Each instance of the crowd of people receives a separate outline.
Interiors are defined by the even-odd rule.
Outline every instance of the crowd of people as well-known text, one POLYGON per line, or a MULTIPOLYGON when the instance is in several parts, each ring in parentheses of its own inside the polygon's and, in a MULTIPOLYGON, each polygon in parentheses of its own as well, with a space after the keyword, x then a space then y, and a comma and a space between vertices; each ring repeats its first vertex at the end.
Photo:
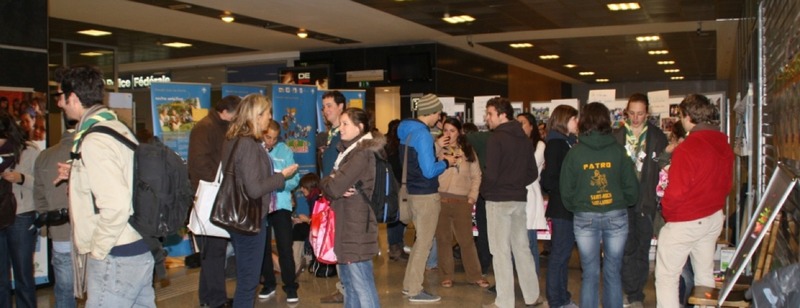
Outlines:
MULTIPOLYGON (((261 230, 255 234, 231 233, 229 239, 197 235, 201 264, 198 294, 202 307, 253 307, 255 299, 275 296, 277 283, 273 268, 279 268, 287 303, 299 302, 297 274, 301 272, 312 205, 322 196, 329 200, 337 219, 334 244, 339 280, 336 292, 319 299, 324 303, 343 303, 345 307, 379 307, 381 299, 375 286, 373 260, 379 254, 378 224, 368 202, 374 190, 376 158, 387 159, 398 182, 405 182, 415 239, 409 254, 404 251, 405 223, 395 222, 387 225, 391 261, 406 262, 401 293, 412 303, 436 303, 442 298, 423 287, 427 269, 438 267, 441 287, 453 287, 456 253, 464 266, 466 283, 495 292, 493 307, 515 307, 515 270, 525 306, 580 307, 642 307, 649 266, 648 254, 654 234, 659 239, 655 276, 658 307, 678 307, 682 300, 678 285, 687 258, 693 267, 695 285, 713 286, 713 252, 722 227, 722 208, 732 183, 733 152, 716 124, 716 109, 703 95, 689 95, 678 105, 680 122, 670 139, 656 126, 648 123, 649 105, 646 95, 634 94, 629 99, 623 126, 612 130, 608 107, 591 102, 579 110, 565 105, 557 106, 544 124, 528 113, 516 114, 509 100, 498 96, 486 102, 486 131, 478 131, 475 125, 442 115, 443 104, 434 93, 420 97, 414 118, 392 121, 385 136, 375 128, 367 110, 346 107, 345 97, 336 90, 323 94, 321 111, 329 127, 317 137, 319 174, 300 175, 291 150, 279 139, 281 127, 272 118, 272 100, 260 94, 224 97, 191 130, 188 163, 190 180, 195 189, 200 181, 213 181, 221 164, 235 163, 234 176, 243 183, 245 193, 262 207, 261 230), (568 263, 576 244, 583 272, 579 298, 568 292, 568 263), (236 259, 236 291, 230 300, 225 289, 226 251, 230 241, 236 259), (540 271, 538 231, 549 227, 551 232, 547 270, 540 271), (479 236, 473 238, 473 210, 479 236), (539 274, 546 274, 544 289, 539 286, 539 274), (272 234, 277 256, 273 259, 272 234)), ((87 293, 86 307, 156 307, 152 278, 154 260, 142 237, 127 222, 131 212, 133 152, 120 142, 99 134, 87 135, 81 143, 81 161, 72 160, 77 141, 92 125, 106 126, 137 142, 131 133, 103 103, 102 72, 88 65, 57 70, 58 92, 54 96, 70 125, 59 143, 40 153, 10 114, 0 112, 1 197, 16 202, 16 220, 0 230, 0 265, 0 292, 0 306, 11 306, 9 267, 14 270, 16 307, 36 307, 32 258, 37 228, 46 226, 52 241, 56 307, 76 307, 75 294, 87 293)))

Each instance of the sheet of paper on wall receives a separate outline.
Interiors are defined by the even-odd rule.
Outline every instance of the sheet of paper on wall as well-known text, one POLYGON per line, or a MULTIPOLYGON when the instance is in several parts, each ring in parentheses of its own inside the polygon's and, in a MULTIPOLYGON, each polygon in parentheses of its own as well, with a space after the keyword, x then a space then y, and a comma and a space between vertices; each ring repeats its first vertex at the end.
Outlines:
POLYGON ((588 98, 587 103, 595 102, 599 102, 605 104, 612 103, 616 100, 615 96, 616 92, 616 89, 601 89, 597 90, 590 90, 588 98))

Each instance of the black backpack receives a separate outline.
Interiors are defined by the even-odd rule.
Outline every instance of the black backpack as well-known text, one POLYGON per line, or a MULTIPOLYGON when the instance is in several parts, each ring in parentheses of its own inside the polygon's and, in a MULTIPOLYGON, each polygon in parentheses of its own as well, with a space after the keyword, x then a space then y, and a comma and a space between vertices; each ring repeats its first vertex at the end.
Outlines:
MULTIPOLYGON (((399 206, 398 197, 399 185, 393 173, 391 164, 377 153, 374 154, 376 160, 375 179, 375 186, 371 198, 364 195, 367 199, 378 223, 391 223, 399 220, 399 206)), ((356 188, 363 192, 360 188, 361 182, 356 183, 356 188)))
MULTIPOLYGON (((156 264, 156 270, 160 277, 164 277, 166 273, 163 263, 167 253, 163 248, 161 240, 168 235, 173 234, 186 225, 186 219, 193 202, 193 196, 188 176, 188 169, 186 163, 177 153, 155 138, 149 143, 136 144, 115 130, 106 126, 94 125, 85 132, 78 144, 78 149, 84 137, 92 133, 102 133, 113 137, 134 151, 134 173, 133 206, 134 214, 130 217, 129 222, 134 229, 142 236, 153 254, 156 264)), ((80 154, 74 154, 72 158, 80 158, 80 154)))

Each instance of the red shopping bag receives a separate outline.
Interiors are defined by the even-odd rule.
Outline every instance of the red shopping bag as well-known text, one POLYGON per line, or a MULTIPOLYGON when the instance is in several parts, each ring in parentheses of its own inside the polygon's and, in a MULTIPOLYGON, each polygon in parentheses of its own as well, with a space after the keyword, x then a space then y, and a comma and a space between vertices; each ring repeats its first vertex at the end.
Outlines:
POLYGON ((310 242, 318 261, 327 264, 337 264, 337 259, 334 250, 335 224, 335 214, 330 206, 330 202, 324 197, 320 197, 315 203, 311 218, 310 233, 310 242))

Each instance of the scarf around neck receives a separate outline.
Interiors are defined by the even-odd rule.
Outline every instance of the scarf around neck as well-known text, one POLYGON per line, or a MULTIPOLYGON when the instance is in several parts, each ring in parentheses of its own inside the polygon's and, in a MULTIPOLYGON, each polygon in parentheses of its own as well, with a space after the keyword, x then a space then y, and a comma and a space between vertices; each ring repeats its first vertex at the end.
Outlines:
POLYGON ((628 155, 632 160, 635 166, 637 178, 639 178, 642 170, 644 158, 645 158, 647 154, 645 150, 646 146, 646 139, 648 128, 647 122, 645 123, 639 136, 635 136, 629 120, 624 123, 627 126, 625 130, 626 134, 626 141, 625 148, 628 155))
POLYGON ((112 120, 116 120, 117 118, 116 114, 110 110, 106 109, 98 112, 89 117, 84 119, 81 123, 80 127, 77 129, 73 139, 72 153, 77 153, 78 149, 77 148, 83 135, 86 131, 97 123, 112 120))

